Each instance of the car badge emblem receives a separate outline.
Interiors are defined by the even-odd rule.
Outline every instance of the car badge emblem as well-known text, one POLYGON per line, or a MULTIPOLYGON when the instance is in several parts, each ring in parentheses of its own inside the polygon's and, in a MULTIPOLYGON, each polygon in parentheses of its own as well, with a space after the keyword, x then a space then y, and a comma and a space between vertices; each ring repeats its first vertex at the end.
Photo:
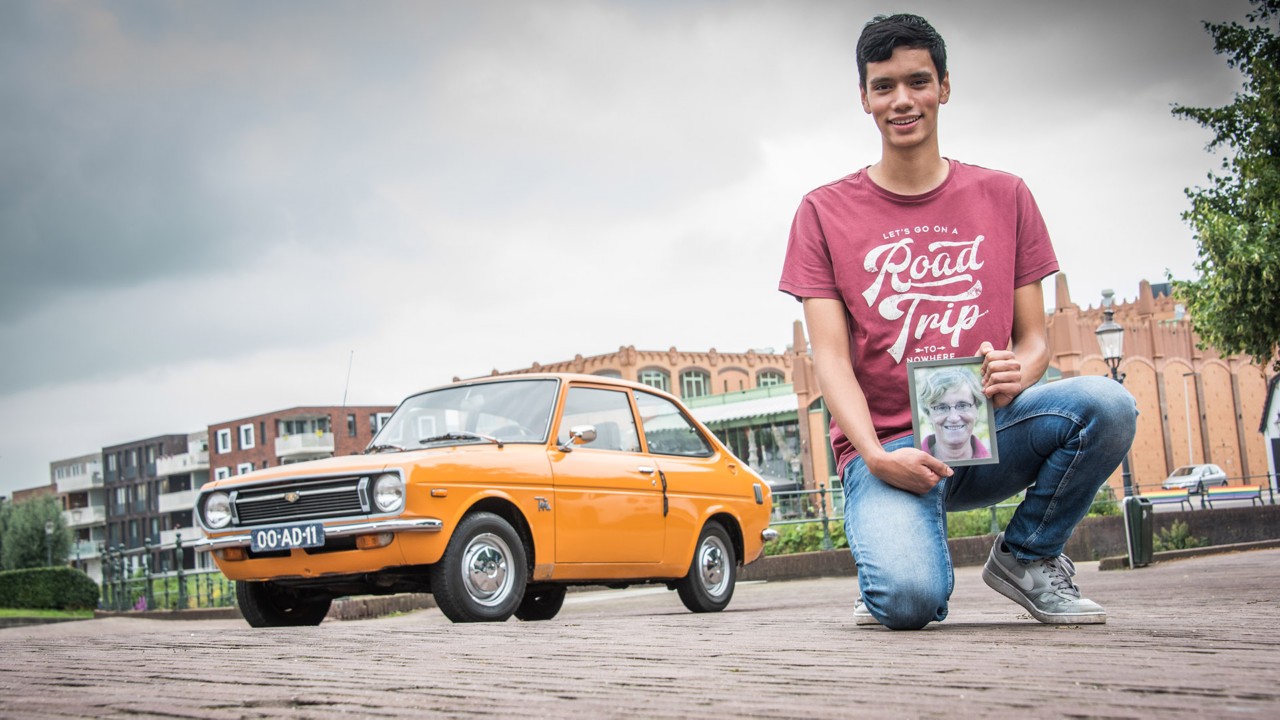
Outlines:
POLYGON ((301 497, 300 493, 296 492, 289 492, 284 495, 284 500, 291 504, 295 503, 299 501, 301 497))

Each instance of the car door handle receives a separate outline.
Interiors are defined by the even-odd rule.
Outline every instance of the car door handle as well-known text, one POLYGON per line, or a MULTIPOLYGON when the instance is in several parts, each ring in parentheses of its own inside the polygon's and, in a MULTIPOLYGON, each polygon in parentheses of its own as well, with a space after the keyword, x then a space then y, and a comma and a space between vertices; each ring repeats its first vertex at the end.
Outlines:
POLYGON ((643 474, 651 475, 655 472, 655 468, 651 466, 639 466, 638 471, 643 474))

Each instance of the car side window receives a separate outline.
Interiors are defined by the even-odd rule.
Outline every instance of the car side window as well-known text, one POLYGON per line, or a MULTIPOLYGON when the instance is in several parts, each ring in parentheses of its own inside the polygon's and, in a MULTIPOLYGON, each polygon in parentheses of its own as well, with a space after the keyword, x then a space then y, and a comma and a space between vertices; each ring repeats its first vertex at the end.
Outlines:
POLYGON ((568 391, 558 435, 558 444, 568 443, 570 429, 576 426, 587 425, 594 426, 596 433, 596 440, 577 447, 624 452, 640 452, 640 446, 637 428, 627 395, 624 391, 607 390, 595 388, 571 387, 568 391))
POLYGON ((647 445, 650 453, 668 455, 702 457, 709 457, 712 453, 712 448, 693 423, 684 414, 677 405, 662 397, 644 392, 636 392, 636 404, 639 411, 647 445))

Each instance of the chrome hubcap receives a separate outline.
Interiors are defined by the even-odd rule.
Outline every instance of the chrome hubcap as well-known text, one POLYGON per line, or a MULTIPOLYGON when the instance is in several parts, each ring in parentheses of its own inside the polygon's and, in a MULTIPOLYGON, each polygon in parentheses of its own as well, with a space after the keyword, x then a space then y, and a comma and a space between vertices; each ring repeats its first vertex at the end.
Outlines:
POLYGON ((494 606, 504 601, 511 589, 513 578, 509 572, 511 552, 507 544, 498 536, 488 533, 484 533, 473 538, 464 551, 462 569, 464 586, 472 599, 479 604, 485 606, 494 606))
POLYGON ((720 539, 716 537, 707 537, 699 549, 699 576, 705 590, 712 596, 719 596, 725 592, 728 582, 728 574, 725 562, 727 550, 720 539))

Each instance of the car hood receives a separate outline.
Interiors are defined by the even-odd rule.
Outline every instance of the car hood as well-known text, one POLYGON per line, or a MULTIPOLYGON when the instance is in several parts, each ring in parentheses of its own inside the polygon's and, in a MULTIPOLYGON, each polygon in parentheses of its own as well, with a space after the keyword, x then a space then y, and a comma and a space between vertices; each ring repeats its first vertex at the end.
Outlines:
POLYGON ((277 466, 207 483, 200 488, 201 494, 216 489, 233 489, 241 486, 262 484, 282 479, 353 474, 371 474, 389 470, 401 469, 408 478, 410 469, 445 463, 457 463, 462 457, 484 454, 528 452, 529 447, 543 452, 545 446, 507 444, 503 449, 488 443, 469 443, 461 445, 449 445, 409 451, 342 456, 277 466))

